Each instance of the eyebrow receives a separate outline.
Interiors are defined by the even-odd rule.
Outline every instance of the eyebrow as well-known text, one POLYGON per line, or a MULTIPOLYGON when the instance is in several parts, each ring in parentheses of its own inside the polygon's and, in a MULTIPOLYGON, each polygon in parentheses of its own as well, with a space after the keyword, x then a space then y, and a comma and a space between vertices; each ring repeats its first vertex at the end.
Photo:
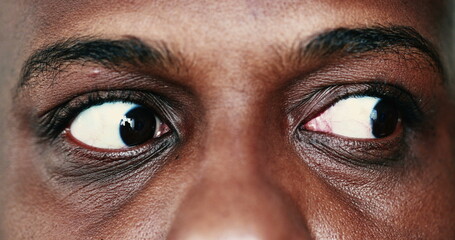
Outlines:
MULTIPOLYGON (((128 37, 119 40, 105 39, 98 39, 91 37, 81 37, 63 40, 35 51, 24 64, 18 88, 25 85, 36 76, 44 72, 59 72, 64 65, 72 63, 84 63, 89 62, 99 64, 113 69, 130 66, 139 66, 155 67, 163 69, 178 69, 183 67, 183 59, 168 48, 164 42, 154 42, 148 45, 136 37, 128 37)), ((443 66, 436 48, 413 28, 405 26, 379 26, 364 28, 339 28, 321 33, 307 41, 298 41, 297 48, 292 51, 292 60, 300 62, 316 57, 321 58, 326 58, 336 54, 349 55, 371 52, 382 52, 390 50, 399 54, 422 54, 432 61, 429 62, 443 74, 443 66)))
POLYGON ((313 38, 308 41, 298 41, 297 48, 292 55, 296 61, 301 62, 311 58, 326 58, 337 54, 342 56, 360 54, 370 52, 390 52, 401 55, 422 55, 426 57, 430 64, 443 74, 444 70, 439 53, 431 42, 426 39, 413 28, 406 26, 394 26, 378 26, 366 28, 339 28, 322 33, 313 38))
POLYGON ((20 87, 26 85, 29 80, 44 72, 57 72, 62 71, 62 67, 72 63, 80 64, 89 63, 95 63, 113 69, 117 69, 131 66, 138 67, 144 66, 165 69, 178 68, 180 58, 173 54, 164 42, 154 42, 151 44, 147 44, 135 37, 129 36, 119 40, 105 39, 97 39, 90 37, 70 38, 45 47, 34 52, 24 64, 19 85, 20 87))

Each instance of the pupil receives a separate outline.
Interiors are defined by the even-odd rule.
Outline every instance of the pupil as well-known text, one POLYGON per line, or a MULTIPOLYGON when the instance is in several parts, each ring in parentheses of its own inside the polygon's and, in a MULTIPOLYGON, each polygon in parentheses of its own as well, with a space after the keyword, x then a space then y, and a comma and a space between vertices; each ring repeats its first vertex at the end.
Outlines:
POLYGON ((381 138, 386 137, 392 134, 395 130, 397 126, 400 117, 399 112, 393 102, 382 99, 377 103, 372 112, 370 116, 372 125, 372 130, 373 136, 377 138, 381 138))
POLYGON ((138 106, 134 108, 125 114, 123 118, 120 122, 120 134, 121 138, 126 145, 131 146, 137 145, 143 143, 148 140, 152 138, 155 134, 156 122, 154 113, 150 110, 146 108, 138 106))

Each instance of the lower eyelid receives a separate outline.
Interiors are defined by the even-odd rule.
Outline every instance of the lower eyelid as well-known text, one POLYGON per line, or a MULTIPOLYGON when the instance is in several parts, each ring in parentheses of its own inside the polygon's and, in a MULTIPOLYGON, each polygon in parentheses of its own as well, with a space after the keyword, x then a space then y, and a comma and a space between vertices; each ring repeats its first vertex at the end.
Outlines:
MULTIPOLYGON (((374 166, 386 167, 400 162, 403 158, 408 148, 402 133, 398 133, 385 139, 377 140, 355 139, 351 139, 301 130, 295 134, 297 150, 302 151, 301 155, 310 150, 312 156, 317 156, 314 161, 320 161, 322 154, 332 161, 338 162, 342 164, 357 167, 364 167, 368 168, 374 166)), ((319 163, 323 165, 330 163, 319 163)))
POLYGON ((129 171, 142 167, 146 167, 157 168, 163 165, 166 160, 177 144, 177 137, 175 134, 168 137, 157 140, 150 144, 146 144, 126 150, 121 150, 101 151, 94 149, 81 147, 64 135, 62 135, 60 140, 55 143, 53 150, 57 156, 65 156, 61 158, 59 157, 50 162, 48 169, 52 169, 53 175, 58 176, 71 181, 85 181, 89 179, 97 179, 114 178, 118 174, 122 175, 129 171))

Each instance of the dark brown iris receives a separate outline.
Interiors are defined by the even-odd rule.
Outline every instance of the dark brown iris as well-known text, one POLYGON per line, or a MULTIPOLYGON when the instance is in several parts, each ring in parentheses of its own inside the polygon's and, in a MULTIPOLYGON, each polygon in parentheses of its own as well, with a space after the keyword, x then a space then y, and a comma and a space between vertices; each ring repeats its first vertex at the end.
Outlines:
POLYGON ((120 121, 120 135, 124 143, 129 146, 133 146, 141 144, 153 137, 156 129, 156 125, 155 114, 150 110, 146 108, 142 107, 136 107, 125 114, 124 118, 120 121))
POLYGON ((389 136, 394 133, 397 127, 400 117, 399 111, 393 102, 386 100, 382 99, 377 103, 372 112, 370 116, 372 125, 372 132, 374 137, 379 138, 383 138, 389 136))

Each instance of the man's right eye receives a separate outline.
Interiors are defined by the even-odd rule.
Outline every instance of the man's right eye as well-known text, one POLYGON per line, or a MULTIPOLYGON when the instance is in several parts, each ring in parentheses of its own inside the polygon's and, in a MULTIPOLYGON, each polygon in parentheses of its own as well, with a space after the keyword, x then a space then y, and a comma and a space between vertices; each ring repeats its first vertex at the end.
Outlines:
POLYGON ((163 96, 149 92, 129 90, 111 90, 83 93, 43 113, 40 117, 37 127, 37 134, 44 148, 51 152, 54 157, 46 163, 51 174, 61 180, 59 184, 66 184, 66 180, 84 183, 88 181, 99 182, 104 179, 123 178, 133 171, 143 170, 149 174, 154 174, 170 158, 168 158, 177 147, 177 143, 180 139, 179 130, 183 128, 178 118, 184 114, 177 111, 175 105, 163 96))
POLYGON ((118 101, 108 102, 90 107, 78 114, 72 122, 66 132, 69 136, 73 138, 83 145, 94 148, 99 149, 119 150, 136 146, 144 143, 151 139, 159 138, 170 131, 170 127, 160 119, 155 112, 148 108, 135 103, 118 101))

